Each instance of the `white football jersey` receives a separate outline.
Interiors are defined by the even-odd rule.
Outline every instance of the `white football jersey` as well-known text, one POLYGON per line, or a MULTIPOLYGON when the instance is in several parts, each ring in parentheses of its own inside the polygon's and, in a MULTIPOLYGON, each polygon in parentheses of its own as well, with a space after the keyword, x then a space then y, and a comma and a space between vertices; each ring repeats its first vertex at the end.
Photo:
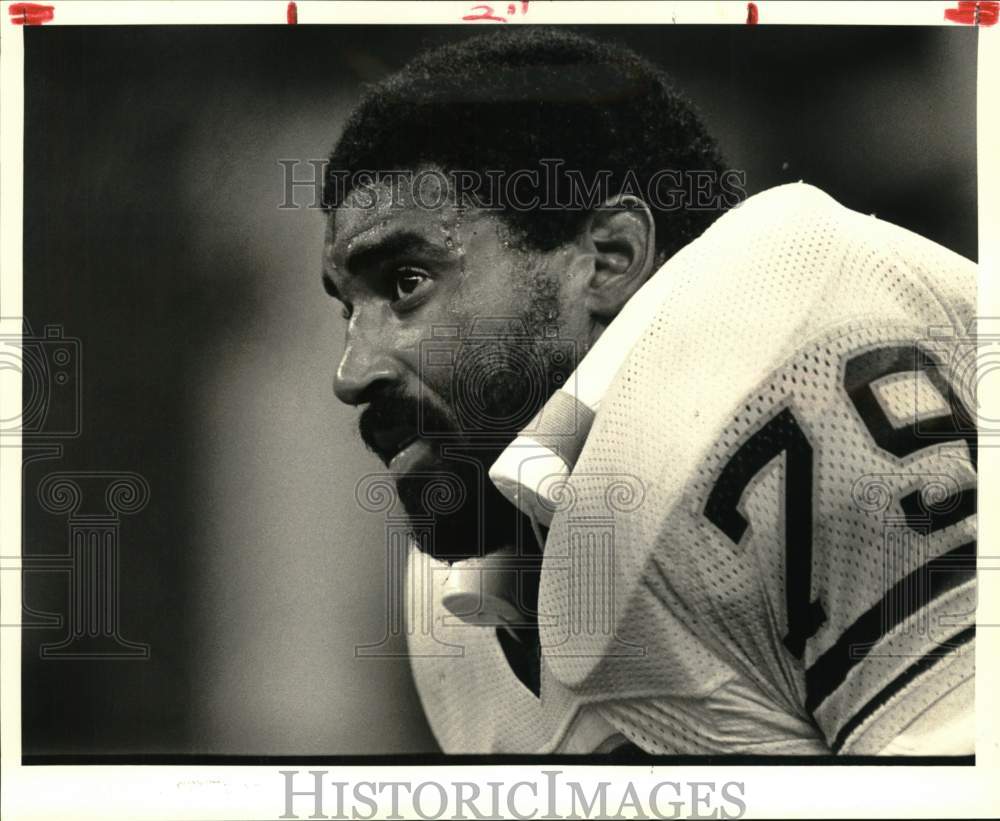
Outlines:
POLYGON ((444 608, 441 589, 450 570, 414 548, 409 555, 409 646, 415 679, 433 730, 446 752, 592 752, 629 741, 651 754, 882 752, 933 708, 965 714, 972 709, 976 536, 975 265, 906 230, 846 209, 813 187, 795 183, 753 196, 672 258, 629 303, 577 370, 578 380, 557 393, 491 472, 501 489, 547 529, 538 605, 542 679, 537 696, 512 671, 494 627, 463 623, 444 608))

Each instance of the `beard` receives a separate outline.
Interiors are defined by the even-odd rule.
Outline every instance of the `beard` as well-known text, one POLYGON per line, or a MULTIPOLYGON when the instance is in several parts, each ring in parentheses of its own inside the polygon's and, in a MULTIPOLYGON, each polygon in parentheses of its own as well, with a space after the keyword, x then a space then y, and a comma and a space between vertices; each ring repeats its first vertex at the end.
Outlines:
POLYGON ((494 488, 487 475, 490 466, 524 426, 535 416, 556 387, 564 382, 575 366, 575 356, 569 355, 565 341, 555 339, 529 324, 530 317, 524 317, 514 334, 470 334, 455 342, 452 363, 447 369, 421 369, 420 391, 415 397, 401 386, 387 384, 373 394, 359 421, 361 438, 387 465, 394 454, 379 446, 378 432, 396 430, 415 431, 432 445, 433 455, 420 470, 394 476, 399 501, 406 513, 422 548, 436 558, 450 562, 484 554, 523 542, 518 536, 530 531, 522 514, 494 488))

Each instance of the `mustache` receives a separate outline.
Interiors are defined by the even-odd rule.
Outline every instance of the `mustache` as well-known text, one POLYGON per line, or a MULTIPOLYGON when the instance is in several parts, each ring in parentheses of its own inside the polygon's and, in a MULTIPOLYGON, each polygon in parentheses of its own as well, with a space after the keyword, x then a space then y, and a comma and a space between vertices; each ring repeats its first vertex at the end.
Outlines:
POLYGON ((394 454, 379 446, 377 434, 405 430, 419 435, 426 430, 436 434, 456 430, 456 426, 447 413, 425 398, 412 396, 399 386, 384 386, 369 396, 367 405, 358 418, 359 434, 366 447, 387 464, 394 454))

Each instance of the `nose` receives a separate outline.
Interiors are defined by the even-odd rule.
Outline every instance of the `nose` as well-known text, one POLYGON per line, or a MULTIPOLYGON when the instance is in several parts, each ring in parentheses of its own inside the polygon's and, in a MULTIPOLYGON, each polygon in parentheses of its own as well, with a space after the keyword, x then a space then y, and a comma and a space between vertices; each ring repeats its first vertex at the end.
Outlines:
POLYGON ((356 313, 348 329, 345 348, 334 377, 334 393, 341 402, 352 405, 360 404, 371 386, 380 381, 396 382, 400 375, 398 364, 387 347, 385 336, 377 327, 366 328, 360 324, 360 318, 356 313))

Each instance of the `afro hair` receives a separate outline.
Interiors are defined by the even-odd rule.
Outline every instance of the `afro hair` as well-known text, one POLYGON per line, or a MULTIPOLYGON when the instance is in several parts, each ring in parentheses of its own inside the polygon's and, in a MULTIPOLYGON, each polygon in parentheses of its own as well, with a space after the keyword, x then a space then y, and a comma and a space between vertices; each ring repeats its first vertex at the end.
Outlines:
MULTIPOLYGON (((659 174, 704 171, 710 186, 717 186, 721 173, 720 151, 690 103, 674 89, 668 74, 622 45, 600 42, 554 27, 517 26, 425 51, 396 73, 369 88, 350 117, 330 157, 325 180, 324 208, 332 213, 351 191, 333 177, 365 170, 375 179, 385 171, 432 166, 447 171, 463 170, 480 176, 546 167, 545 183, 565 191, 577 181, 600 181, 609 193, 637 183, 642 190, 659 174)), ((589 207, 523 208, 492 195, 501 217, 528 248, 551 249, 573 238, 589 207)), ((665 259, 699 235, 720 213, 715 208, 660 207, 644 198, 654 215, 658 256, 665 259)))

